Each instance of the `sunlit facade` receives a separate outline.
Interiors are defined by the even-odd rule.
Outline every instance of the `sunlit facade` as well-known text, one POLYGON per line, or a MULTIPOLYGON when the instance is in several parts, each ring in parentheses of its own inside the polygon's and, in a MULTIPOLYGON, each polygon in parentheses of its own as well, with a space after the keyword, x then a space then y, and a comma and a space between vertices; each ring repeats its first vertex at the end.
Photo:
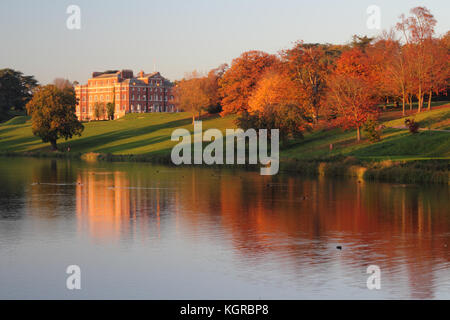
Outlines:
POLYGON ((114 119, 122 117, 128 113, 169 112, 176 112, 177 110, 174 105, 172 91, 172 83, 163 77, 157 72, 146 74, 142 71, 135 77, 132 70, 123 70, 119 71, 113 70, 114 71, 96 72, 93 73, 87 84, 74 86, 78 102, 76 109, 76 114, 79 120, 83 121, 107 119, 106 104, 110 103, 114 103, 114 119), (96 108, 100 108, 102 112, 95 112, 96 108))

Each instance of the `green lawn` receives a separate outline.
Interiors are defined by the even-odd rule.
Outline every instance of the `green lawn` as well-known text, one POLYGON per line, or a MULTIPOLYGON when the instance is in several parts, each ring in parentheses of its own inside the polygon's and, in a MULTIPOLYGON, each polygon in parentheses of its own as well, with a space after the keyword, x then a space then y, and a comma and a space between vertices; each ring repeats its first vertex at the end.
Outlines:
MULTIPOLYGON (((75 137, 67 141, 58 139, 58 147, 62 150, 66 150, 69 144, 72 152, 93 152, 117 154, 150 154, 167 152, 177 143, 170 140, 172 131, 178 128, 185 128, 193 132, 191 113, 149 113, 147 114, 129 114, 120 119, 112 121, 96 121, 84 123, 85 128, 81 137, 75 137)), ((0 152, 50 151, 49 144, 42 143, 40 139, 32 135, 29 117, 16 117, 0 125, 0 152)), ((203 120, 203 129, 214 128, 222 129, 234 127, 233 121, 234 117, 216 117, 203 120)))
MULTIPOLYGON (((304 139, 294 142, 288 148, 281 150, 281 158, 286 159, 290 158, 307 159, 337 155, 343 155, 352 156, 363 159, 381 160, 390 159, 423 159, 450 158, 450 132, 436 131, 422 131, 415 135, 411 135, 407 130, 396 128, 404 125, 404 118, 383 122, 387 128, 383 131, 382 141, 372 144, 365 139, 357 144, 355 130, 345 131, 338 129, 326 130, 305 134, 304 139), (329 150, 329 144, 333 144, 333 151, 329 150)), ((176 142, 170 141, 171 133, 177 128, 186 128, 192 132, 191 115, 187 113, 150 113, 148 114, 129 114, 125 117, 114 121, 97 121, 84 123, 85 129, 81 137, 76 137, 67 141, 61 140, 57 142, 61 150, 66 150, 70 144, 71 151, 80 153, 93 152, 117 154, 160 154, 169 153, 176 142)), ((23 116, 18 116, 0 125, 0 152, 50 151, 49 144, 42 143, 38 137, 32 136, 29 117, 23 116)), ((424 128, 441 129, 447 129, 450 117, 450 103, 443 106, 441 102, 435 109, 410 116, 415 118, 424 128)), ((203 120, 203 129, 216 128, 223 130, 227 128, 234 128, 234 115, 225 117, 214 117, 203 120)), ((394 114, 387 112, 383 115, 386 119, 392 119, 394 114)))
MULTIPOLYGON (((287 149, 283 150, 281 154, 283 158, 290 158, 305 159, 339 155, 343 155, 354 156, 361 159, 382 160, 390 159, 393 160, 408 160, 425 159, 450 158, 450 132, 430 131, 422 131, 418 134, 412 135, 405 129, 391 128, 403 126, 405 118, 413 118, 420 123, 420 128, 443 129, 448 129, 450 117, 450 104, 437 103, 436 109, 429 111, 424 111, 419 114, 414 114, 394 120, 387 121, 383 123, 387 128, 383 130, 382 141, 373 144, 363 137, 363 141, 359 143, 356 142, 356 135, 355 130, 343 131, 340 129, 326 130, 305 135, 305 138, 287 149), (330 151, 329 145, 333 143, 333 150, 330 151)), ((383 117, 389 118, 389 111, 383 117)))
POLYGON ((420 123, 420 128, 431 129, 439 129, 450 130, 450 104, 445 105, 433 110, 417 113, 412 115, 389 121, 385 122, 385 126, 403 126, 405 118, 412 118, 420 123))

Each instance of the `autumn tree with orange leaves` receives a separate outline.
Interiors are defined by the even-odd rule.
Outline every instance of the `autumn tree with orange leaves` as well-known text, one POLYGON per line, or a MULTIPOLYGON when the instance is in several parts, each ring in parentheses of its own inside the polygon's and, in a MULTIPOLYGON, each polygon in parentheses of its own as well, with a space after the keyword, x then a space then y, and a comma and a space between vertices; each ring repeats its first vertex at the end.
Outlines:
POLYGON ((219 92, 219 83, 228 68, 228 64, 223 64, 218 67, 213 69, 208 72, 207 76, 203 78, 203 85, 204 91, 207 95, 210 101, 207 109, 209 113, 217 113, 222 111, 221 102, 221 98, 219 92))
POLYGON ((412 90, 418 101, 418 113, 422 110, 425 93, 433 93, 429 89, 431 82, 431 69, 433 64, 432 59, 432 51, 431 47, 433 42, 434 28, 436 24, 435 18, 427 8, 423 7, 416 7, 410 10, 410 16, 400 15, 401 22, 397 23, 396 28, 402 35, 404 42, 404 49, 409 52, 409 76, 412 81, 412 90))
POLYGON ((233 113, 239 113, 248 109, 248 100, 250 97, 258 82, 267 71, 278 63, 278 60, 276 56, 260 51, 251 51, 243 53, 240 57, 233 60, 230 68, 225 73, 219 82, 219 92, 222 98, 221 102, 223 110, 222 115, 233 113))
POLYGON ((376 106, 380 99, 374 93, 374 82, 372 76, 372 72, 368 56, 356 47, 343 53, 341 57, 337 62, 335 71, 328 79, 328 99, 329 107, 335 116, 335 123, 345 129, 355 128, 357 132, 357 141, 361 141, 361 128, 365 122, 371 118, 376 117, 377 113, 376 106))
POLYGON ((297 88, 299 101, 304 109, 307 110, 314 123, 318 122, 320 111, 324 106, 323 103, 326 91, 326 81, 327 75, 333 70, 333 63, 337 54, 336 51, 330 50, 330 46, 314 44, 305 44, 299 41, 292 49, 286 50, 282 54, 285 67, 294 81, 293 85, 297 88))
POLYGON ((274 71, 266 74, 258 83, 255 89, 249 99, 248 106, 249 104, 248 112, 262 111, 267 108, 276 108, 283 105, 295 106, 299 106, 299 93, 296 89, 293 81, 285 74, 274 71))
POLYGON ((206 108, 210 104, 211 100, 206 91, 204 78, 201 77, 197 72, 193 72, 193 73, 187 76, 176 84, 174 91, 175 104, 177 105, 179 109, 192 113, 192 121, 194 124, 196 114, 198 114, 198 119, 200 119, 202 109, 206 108))
POLYGON ((431 99, 433 94, 437 95, 441 93, 446 91, 449 83, 450 71, 449 60, 449 50, 446 46, 444 37, 439 39, 432 39, 428 42, 426 51, 428 51, 427 58, 427 66, 428 64, 426 79, 425 83, 425 87, 428 93, 428 110, 432 109, 431 108, 431 99))
POLYGON ((256 129, 278 129, 282 143, 286 143, 290 139, 301 137, 303 133, 308 127, 305 117, 305 113, 298 101, 298 92, 289 76, 278 71, 271 71, 266 74, 258 83, 255 89, 249 99, 249 108, 241 113, 240 117, 237 118, 236 123, 240 128, 245 129, 253 128, 256 129))

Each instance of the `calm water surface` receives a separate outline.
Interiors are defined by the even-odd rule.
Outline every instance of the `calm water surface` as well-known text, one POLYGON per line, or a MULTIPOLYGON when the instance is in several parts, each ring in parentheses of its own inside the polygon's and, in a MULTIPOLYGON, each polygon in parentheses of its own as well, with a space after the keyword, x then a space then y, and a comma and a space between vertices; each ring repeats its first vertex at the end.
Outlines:
POLYGON ((177 168, 125 163, 87 163, 63 160, 0 158, 0 298, 65 298, 236 299, 295 299, 324 298, 329 299, 450 298, 450 199, 448 186, 427 186, 358 182, 353 180, 309 179, 281 174, 274 177, 261 177, 258 172, 193 168, 177 168), (82 274, 82 290, 66 290, 66 267, 73 264, 80 265, 82 274), (381 290, 368 290, 366 268, 373 264, 381 267, 381 290))

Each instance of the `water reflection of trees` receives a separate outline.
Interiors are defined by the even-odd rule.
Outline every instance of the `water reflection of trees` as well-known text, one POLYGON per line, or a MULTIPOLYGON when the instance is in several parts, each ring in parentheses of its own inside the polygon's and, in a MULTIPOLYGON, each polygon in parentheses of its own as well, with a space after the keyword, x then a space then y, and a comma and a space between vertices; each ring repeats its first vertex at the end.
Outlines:
POLYGON ((217 242, 217 233, 221 232, 224 243, 231 246, 240 259, 250 259, 254 264, 274 256, 282 257, 286 267, 294 268, 300 274, 302 265, 328 263, 335 257, 336 243, 345 245, 341 255, 346 264, 360 267, 378 263, 382 269, 394 271, 385 275, 386 281, 395 281, 396 272, 406 272, 416 298, 431 298, 435 281, 432 270, 439 264, 448 264, 450 260, 446 246, 449 240, 450 220, 447 204, 442 201, 448 198, 448 189, 444 187, 421 188, 410 186, 342 181, 333 181, 325 179, 307 180, 291 177, 266 178, 250 172, 231 173, 208 170, 176 169, 143 168, 108 172, 86 171, 78 172, 76 192, 78 218, 80 226, 99 238, 126 235, 163 237, 171 231, 186 233, 186 237, 217 242))

